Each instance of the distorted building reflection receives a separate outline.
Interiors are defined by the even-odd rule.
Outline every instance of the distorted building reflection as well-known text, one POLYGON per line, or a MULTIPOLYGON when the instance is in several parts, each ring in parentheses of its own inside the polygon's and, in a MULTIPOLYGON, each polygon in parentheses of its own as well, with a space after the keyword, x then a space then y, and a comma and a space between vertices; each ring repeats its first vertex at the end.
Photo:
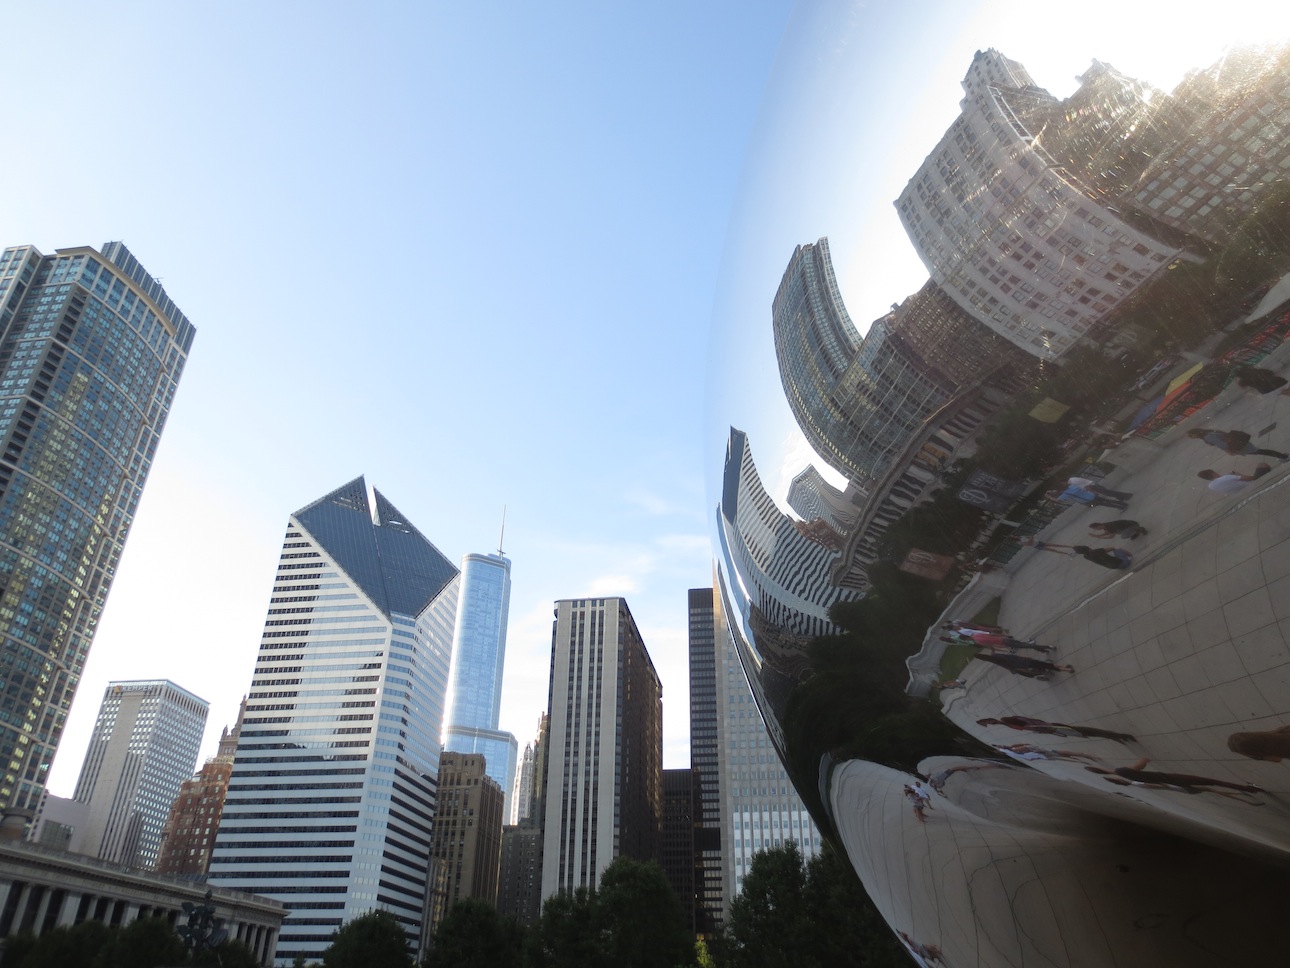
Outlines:
MULTIPOLYGON (((758 276, 741 279, 748 292, 769 293, 766 265, 793 252, 770 301, 774 361, 756 374, 733 352, 741 382, 719 418, 725 459, 714 456, 717 635, 741 660, 768 735, 823 834, 842 847, 889 925, 918 957, 941 964, 1206 966, 1282 958, 1269 899, 1290 893, 1290 778, 1281 762, 1243 752, 1244 735, 1282 737, 1290 722, 1290 613, 1281 604, 1290 572, 1290 520, 1281 465, 1251 473, 1258 457, 1290 451, 1280 390, 1290 372, 1290 237, 1285 220, 1290 149, 1290 47, 1235 54, 1190 75, 1169 94, 1095 59, 1067 98, 1050 95, 1020 63, 993 49, 977 50, 964 79, 960 113, 898 195, 895 210, 930 280, 862 331, 852 321, 831 255, 864 228, 845 211, 806 237, 758 240, 758 276), (1044 489, 1086 473, 1114 493, 1130 528, 1096 538, 1089 526, 1115 514, 1045 504, 1044 489), (1220 427, 1259 438, 1222 466, 1252 482, 1238 497, 1213 493, 1196 474, 1216 459, 1184 431, 1220 427), (900 695, 911 658, 955 619, 999 630, 930 655, 922 699, 900 695), (1163 426, 1135 435, 1137 413, 1154 414, 1211 358, 1217 383, 1163 426), (1099 570, 1080 549, 1107 544, 1128 567, 1099 570), (947 571, 908 569, 906 551, 941 561, 947 571), (1267 378, 1243 388, 1232 374, 1256 365, 1267 378), (1165 292, 1163 323, 1141 309, 1165 292)), ((765 315, 720 317, 715 347, 767 343, 765 315)), ((855 185, 835 185, 838 200, 851 199, 855 185)))

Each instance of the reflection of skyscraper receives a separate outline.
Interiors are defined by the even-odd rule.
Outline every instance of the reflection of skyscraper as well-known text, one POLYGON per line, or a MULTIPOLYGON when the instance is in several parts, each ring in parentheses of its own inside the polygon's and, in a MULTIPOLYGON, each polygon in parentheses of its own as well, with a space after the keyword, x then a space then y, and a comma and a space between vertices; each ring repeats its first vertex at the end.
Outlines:
POLYGON ((122 244, 107 243, 100 253, 89 247, 68 248, 48 257, 28 246, 0 252, 0 588, 0 768, 0 805, 33 810, 37 804, 194 334, 193 326, 122 244))
MULTIPOLYGON (((929 333, 925 327, 902 325, 909 313, 904 307, 875 321, 862 339, 850 321, 834 276, 826 238, 813 245, 798 246, 782 278, 773 306, 774 343, 781 380, 792 414, 809 442, 828 464, 851 481, 866 488, 883 477, 924 422, 959 391, 991 376, 1009 357, 997 353, 999 340, 961 311, 944 314, 943 328, 954 331, 955 352, 937 354, 934 340, 925 352, 920 339, 929 333)), ((908 301, 911 307, 928 303, 921 295, 908 301)))
MULTIPOLYGON (((1098 110, 1063 111, 1063 104, 1036 85, 1020 64, 992 50, 977 53, 963 83, 962 111, 896 201, 898 214, 934 282, 968 313, 1023 350, 1042 359, 1056 359, 1156 273, 1167 266, 1181 251, 1127 224, 1109 200, 1098 201, 1099 189, 1062 161, 1065 146, 1081 144, 1081 134, 1104 131, 1115 119, 1098 110)), ((1132 102, 1144 103, 1140 92, 1116 82, 1114 98, 1101 98, 1117 116, 1138 110, 1132 102)), ((1085 79, 1091 83, 1102 75, 1091 70, 1085 79)))
POLYGON ((1173 92, 1171 101, 1190 123, 1185 134, 1150 159, 1150 164, 1121 199, 1169 227, 1212 240, 1229 240, 1240 223, 1262 202, 1269 190, 1284 184, 1290 148, 1290 46, 1284 44, 1269 51, 1233 51, 1209 68, 1189 75, 1173 92))
POLYGON ((81 850, 109 861, 145 869, 155 866, 163 828, 171 805, 183 781, 191 775, 198 754, 209 704, 167 680, 111 682, 106 689, 75 791, 75 800, 90 805, 86 826, 81 835, 81 850))
POLYGON ((626 602, 620 598, 558 600, 553 635, 549 699, 549 740, 544 789, 545 818, 542 872, 542 897, 596 885, 603 870, 620 854, 644 861, 657 859, 661 813, 662 709, 660 681, 626 602))
MULTIPOLYGON (((762 484, 745 433, 731 427, 724 476, 720 520, 721 534, 747 587, 751 603, 770 622, 803 638, 832 632, 834 628, 827 613, 835 601, 859 597, 856 591, 832 587, 828 579, 835 552, 799 528, 794 520, 779 509, 762 484)), ((766 658, 776 664, 801 662, 801 654, 766 658)))
POLYGON ((864 492, 859 491, 851 484, 844 491, 833 487, 812 464, 795 477, 790 485, 786 499, 788 506, 807 522, 822 521, 839 535, 844 536, 854 527, 856 519, 865 502, 864 492))
POLYGON ((513 786, 518 742, 510 732, 498 731, 510 593, 510 560, 501 555, 468 554, 462 559, 460 596, 454 638, 444 737, 444 750, 483 754, 487 763, 487 771, 504 793, 503 818, 511 823, 513 786))
POLYGON ((392 912, 415 942, 421 932, 427 875, 427 852, 436 794, 440 733, 458 591, 458 570, 377 491, 372 502, 362 476, 293 514, 288 524, 211 867, 212 882, 278 898, 291 909, 280 938, 278 960, 317 959, 340 924, 376 907, 392 912))

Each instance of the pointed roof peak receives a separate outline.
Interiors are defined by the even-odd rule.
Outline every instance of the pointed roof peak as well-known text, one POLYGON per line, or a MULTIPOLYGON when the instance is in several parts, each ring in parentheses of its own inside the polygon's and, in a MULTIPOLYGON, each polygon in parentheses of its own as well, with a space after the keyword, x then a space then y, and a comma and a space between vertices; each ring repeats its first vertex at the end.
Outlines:
POLYGON ((354 510, 361 510, 370 517, 371 509, 368 498, 368 489, 364 474, 359 476, 295 512, 294 516, 298 518, 303 514, 324 504, 334 504, 354 510))

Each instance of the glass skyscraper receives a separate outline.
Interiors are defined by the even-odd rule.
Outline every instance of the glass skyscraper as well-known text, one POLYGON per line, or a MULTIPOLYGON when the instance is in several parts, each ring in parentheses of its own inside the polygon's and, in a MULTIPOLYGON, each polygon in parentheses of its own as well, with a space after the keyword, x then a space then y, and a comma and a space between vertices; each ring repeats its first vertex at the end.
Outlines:
POLYGON ((194 335, 194 328, 162 289, 121 243, 109 242, 98 251, 88 246, 60 249, 47 257, 31 246, 7 248, 0 255, 0 769, 0 808, 34 809, 39 802, 89 648, 194 335))
POLYGON ((498 731, 510 596, 510 560, 500 553, 494 555, 468 554, 462 558, 460 597, 455 630, 444 743, 445 750, 483 754, 487 762, 487 774, 497 782, 504 794, 503 818, 505 823, 514 823, 513 791, 518 745, 513 733, 498 731))
POLYGON ((422 935, 431 823, 435 812, 442 722, 460 572, 386 499, 359 477, 294 514, 289 520, 210 868, 211 882, 276 898, 288 908, 277 950, 278 964, 318 960, 341 924, 372 909, 386 909, 398 919, 415 945, 422 935))
POLYGON ((89 804, 88 820, 80 841, 82 851, 118 863, 150 870, 156 864, 164 825, 176 794, 195 766, 208 713, 208 703, 168 680, 111 682, 106 689, 75 791, 75 800, 89 804))

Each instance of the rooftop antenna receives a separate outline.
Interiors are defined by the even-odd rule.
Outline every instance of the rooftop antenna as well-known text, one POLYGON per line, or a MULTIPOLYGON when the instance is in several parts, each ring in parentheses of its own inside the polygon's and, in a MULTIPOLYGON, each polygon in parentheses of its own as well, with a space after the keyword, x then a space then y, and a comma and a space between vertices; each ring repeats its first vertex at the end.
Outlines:
POLYGON ((499 537, 498 555, 504 558, 504 553, 503 549, 506 511, 506 507, 504 504, 501 526, 501 530, 499 537))

